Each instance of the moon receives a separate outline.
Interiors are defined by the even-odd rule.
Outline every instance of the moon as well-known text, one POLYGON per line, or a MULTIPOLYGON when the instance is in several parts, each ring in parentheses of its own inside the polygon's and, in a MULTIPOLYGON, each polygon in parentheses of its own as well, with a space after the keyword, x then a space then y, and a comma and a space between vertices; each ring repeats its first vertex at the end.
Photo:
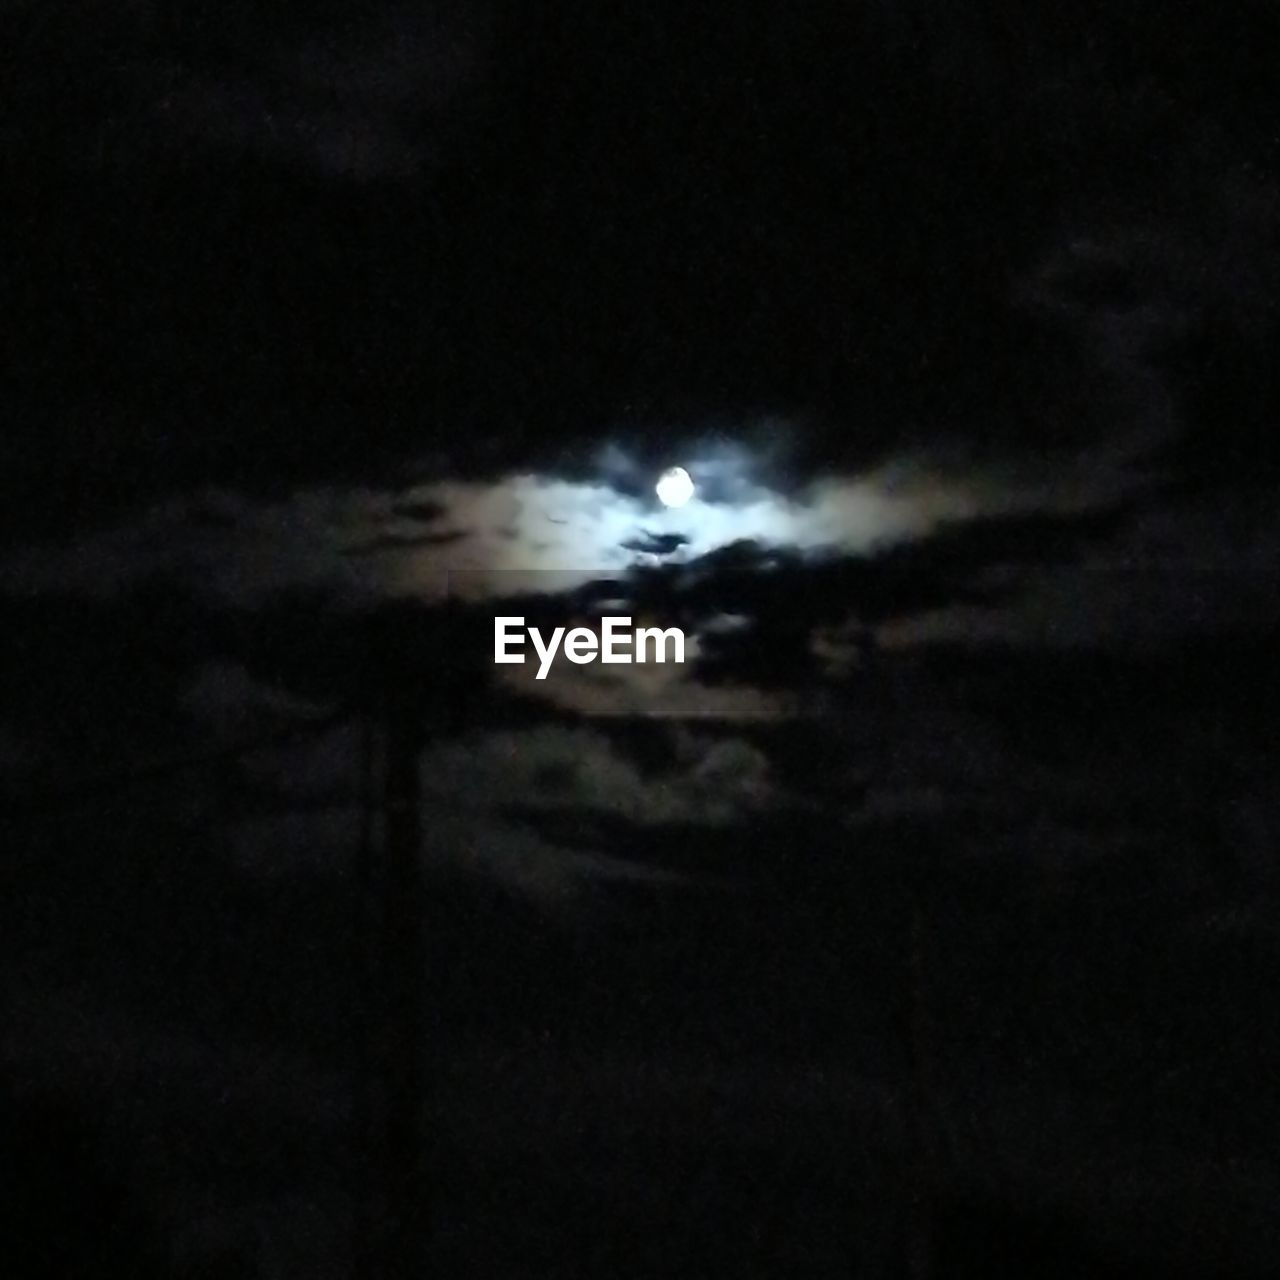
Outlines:
POLYGON ((689 474, 684 468, 677 466, 668 469, 660 477, 656 485, 656 493, 660 501, 669 508, 678 508, 684 506, 692 497, 695 491, 695 486, 689 474))

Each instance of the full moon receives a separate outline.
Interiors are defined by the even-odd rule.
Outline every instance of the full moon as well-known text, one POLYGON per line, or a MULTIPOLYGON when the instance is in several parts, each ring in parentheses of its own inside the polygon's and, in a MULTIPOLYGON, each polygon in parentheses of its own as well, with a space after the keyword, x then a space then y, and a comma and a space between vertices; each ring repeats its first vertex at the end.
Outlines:
POLYGON ((676 466, 669 469, 662 474, 656 485, 656 492, 660 501, 669 508, 683 507, 694 495, 695 487, 689 474, 684 468, 676 466))

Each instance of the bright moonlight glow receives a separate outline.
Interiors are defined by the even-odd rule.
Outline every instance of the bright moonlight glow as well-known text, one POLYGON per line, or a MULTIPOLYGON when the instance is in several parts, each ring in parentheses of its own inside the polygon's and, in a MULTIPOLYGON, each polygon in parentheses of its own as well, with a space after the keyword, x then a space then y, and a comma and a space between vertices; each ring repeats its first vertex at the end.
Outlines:
POLYGON ((683 507, 693 496, 695 487, 689 474, 683 467, 673 467, 664 472, 659 479, 656 486, 656 492, 660 501, 669 508, 683 507))

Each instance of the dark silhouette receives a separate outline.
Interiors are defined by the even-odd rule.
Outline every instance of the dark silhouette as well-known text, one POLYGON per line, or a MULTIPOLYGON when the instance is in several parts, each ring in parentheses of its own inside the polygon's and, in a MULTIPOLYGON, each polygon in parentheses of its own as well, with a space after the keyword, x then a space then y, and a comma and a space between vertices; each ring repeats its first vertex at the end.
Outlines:
POLYGON ((164 1267, 152 1230, 127 1189, 126 1179, 85 1116, 66 1103, 16 1096, 7 1090, 0 1098, 0 1130, 3 1134, 5 1188, 0 1196, 0 1272, 9 1280, 86 1280, 109 1275, 128 1276, 140 1280, 159 1280, 173 1273, 164 1267))

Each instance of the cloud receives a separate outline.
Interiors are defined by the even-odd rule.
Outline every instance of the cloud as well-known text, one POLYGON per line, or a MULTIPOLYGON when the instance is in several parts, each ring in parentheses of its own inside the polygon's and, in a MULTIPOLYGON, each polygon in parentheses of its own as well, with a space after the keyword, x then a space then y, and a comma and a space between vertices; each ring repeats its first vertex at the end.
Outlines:
POLYGON ((115 78, 129 90, 130 110, 94 119, 87 129, 93 143, 80 147, 84 164, 133 166, 167 153, 176 159, 194 144, 307 169, 331 178, 354 181, 410 177, 435 161, 449 136, 448 113, 479 72, 484 60, 489 18, 485 6, 399 5, 367 8, 355 22, 301 25, 282 14, 267 22, 226 23, 218 41, 191 53, 145 18, 116 61, 115 78))
POLYGON ((1016 301, 1028 314, 1053 324, 1076 344, 1096 386, 1107 389, 1097 434, 1130 432, 1151 446, 1181 442, 1166 455, 1179 466, 1206 475, 1224 457, 1237 478, 1275 460, 1259 431, 1258 415, 1275 411, 1268 381, 1269 350, 1278 329, 1274 299, 1280 287, 1280 181, 1249 158, 1239 142, 1210 120, 1202 120, 1161 151, 1162 165, 1138 191, 1082 199, 1061 215, 1065 230, 1017 286, 1016 301))
POLYGON ((788 496, 758 486, 736 502, 696 498, 679 512, 661 509, 652 498, 619 493, 603 480, 574 480, 521 472, 482 482, 448 480, 404 490, 325 487, 298 491, 284 500, 259 502, 227 491, 207 491, 158 503, 130 521, 66 544, 48 543, 15 551, 0 561, 8 590, 62 590, 109 597, 157 575, 182 576, 203 596, 226 603, 253 603, 287 590, 317 589, 356 604, 399 598, 434 600, 446 593, 484 597, 550 589, 560 591, 645 560, 643 540, 679 541, 678 557, 690 560, 742 539, 803 550, 825 548, 861 555, 924 536, 943 524, 998 509, 1050 500, 1045 487, 991 477, 943 473, 915 465, 892 466, 864 476, 828 477, 788 496))
MULTIPOLYGON (((1088 478, 1077 459, 1050 482, 931 468, 927 463, 900 462, 864 475, 824 478, 787 495, 756 483, 731 501, 710 499, 699 493, 683 509, 661 509, 651 496, 618 491, 602 480, 568 480, 546 475, 514 474, 486 483, 451 482, 422 488, 420 496, 440 503, 470 538, 444 551, 427 548, 382 563, 382 587, 393 595, 418 595, 432 590, 447 569, 455 594, 483 597, 547 589, 554 577, 558 591, 647 560, 645 544, 674 547, 673 558, 686 562, 744 540, 803 551, 830 550, 852 555, 869 555, 928 535, 944 525, 1003 510, 1031 509, 1046 504, 1074 506, 1098 500, 1114 478, 1088 478)), ((697 483, 701 475, 697 457, 687 463, 697 483)))
MULTIPOLYGON (((746 812, 775 807, 786 799, 785 791, 773 779, 765 753, 745 739, 675 727, 667 730, 668 757, 660 768, 647 767, 620 751, 609 734, 584 727, 550 724, 532 729, 475 730, 460 738, 427 746, 420 758, 421 789, 428 805, 437 811, 498 819, 502 809, 585 807, 647 825, 677 822, 725 823, 746 812)), ((358 784, 362 729, 353 721, 308 739, 254 751, 244 759, 245 776, 289 803, 313 803, 351 797, 358 784)), ((229 700, 232 688, 243 687, 245 715, 256 705, 276 708, 286 701, 234 669, 210 666, 201 673, 182 702, 188 710, 199 698, 213 706, 211 727, 219 728, 228 716, 238 722, 243 704, 229 700)))
POLYGON ((178 701, 179 709, 193 720, 217 742, 243 741, 253 732, 294 723, 301 717, 315 715, 319 709, 313 704, 287 694, 253 677, 242 664, 217 658, 200 666, 178 701))
POLYGON ((1187 634, 1271 625, 1280 615, 1274 587, 1275 566, 1280 560, 1280 522, 1274 485, 1247 495, 1227 486, 1208 490, 1180 503, 1154 505, 1138 514, 1112 538, 1084 549, 1077 564, 1035 569, 1021 575, 1022 590, 998 610, 952 606, 890 623, 881 629, 881 642, 894 648, 943 639, 1058 646, 1161 647, 1187 634))
POLYGON ((782 798, 771 777, 767 759, 759 749, 742 740, 687 734, 675 740, 672 767, 648 777, 634 761, 619 753, 607 736, 587 729, 550 727, 529 731, 475 735, 427 753, 422 760, 422 783, 428 794, 469 806, 491 808, 496 795, 513 808, 585 809, 611 814, 642 825, 684 822, 723 824, 740 821, 743 814, 776 806, 782 798))
MULTIPOLYGON (((196 141, 235 152, 251 152, 267 158, 314 169, 327 176, 358 180, 412 176, 431 158, 431 147, 406 135, 391 113, 381 106, 357 100, 335 108, 286 89, 264 87, 249 79, 218 79, 192 70, 175 68, 168 74, 168 85, 155 104, 153 120, 171 146, 187 146, 196 141)), ((114 159, 119 157, 119 149, 108 143, 114 159)))
MULTIPOLYGON (((592 887, 608 882, 685 882, 688 877, 615 858, 609 848, 565 848, 529 829, 511 811, 532 808, 555 812, 587 809, 646 826, 672 821, 728 825, 780 801, 763 753, 744 741, 687 734, 674 735, 671 768, 649 778, 603 735, 580 729, 552 727, 522 732, 479 732, 428 748, 420 758, 424 851, 437 867, 482 877, 553 913, 573 911, 592 887)), ((361 729, 352 723, 308 742, 255 752, 244 759, 242 776, 255 794, 253 811, 236 815, 225 795, 205 794, 203 820, 218 832, 217 845, 240 872, 263 878, 298 875, 349 875, 354 864, 360 827, 356 799, 361 751, 361 729)))
POLYGON ((355 563, 342 554, 347 537, 368 539, 383 532, 382 520, 389 520, 390 497, 358 489, 341 492, 330 488, 299 492, 283 502, 260 502, 222 489, 169 498, 107 529, 86 533, 69 542, 53 542, 17 549, 0 560, 0 586, 11 592, 65 592, 106 599, 117 596, 157 578, 183 578, 199 598, 217 603, 253 604, 298 589, 327 590, 341 597, 362 598, 364 579, 355 563))
MULTIPOLYGON (((678 512, 661 508, 650 494, 617 490, 607 477, 574 479, 520 472, 485 482, 448 479, 401 488, 306 488, 276 500, 261 500, 222 490, 207 490, 161 502, 127 521, 69 542, 23 547, 0 559, 0 585, 11 596, 50 593, 120 600, 150 583, 166 582, 200 609, 262 610, 301 595, 350 619, 398 603, 432 606, 450 595, 462 601, 555 597, 641 565, 692 563, 744 544, 796 557, 816 552, 871 566, 902 555, 907 587, 915 547, 928 570, 930 547, 966 546, 966 529, 999 538, 1029 536, 1017 520, 1061 521, 1068 536, 1083 517, 1148 482, 1122 442, 1029 468, 904 459, 861 475, 828 475, 785 493, 770 490, 747 459, 721 454, 714 475, 733 499, 700 495, 678 512)), ((685 666, 577 667, 559 663, 551 680, 535 684, 531 665, 498 671, 500 686, 591 715, 637 714, 745 718, 774 717, 791 711, 784 684, 775 695, 747 688, 711 688, 694 678, 700 640, 692 633, 685 666)), ((861 573, 816 576, 814 590, 873 591, 878 580, 861 573)), ((970 616, 947 610, 940 625, 967 624, 970 616)), ((999 545, 983 553, 982 565, 1001 566, 999 545)), ((1012 543, 1008 552, 1011 572, 1027 557, 1012 543)), ((999 624, 1020 616, 1006 609, 999 624)), ((689 457, 697 481, 698 457, 689 457)))

